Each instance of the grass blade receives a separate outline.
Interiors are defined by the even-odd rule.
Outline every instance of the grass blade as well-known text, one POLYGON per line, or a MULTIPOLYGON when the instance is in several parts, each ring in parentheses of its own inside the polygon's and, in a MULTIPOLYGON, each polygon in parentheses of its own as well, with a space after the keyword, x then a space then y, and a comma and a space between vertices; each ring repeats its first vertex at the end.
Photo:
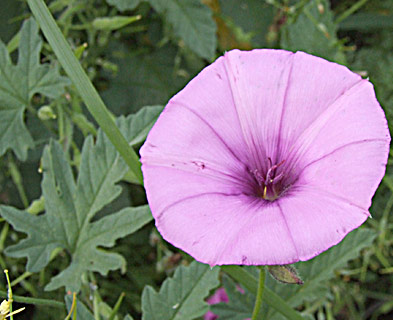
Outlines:
POLYGON ((60 63, 80 94, 89 111, 124 159, 139 182, 142 184, 143 182, 139 159, 134 150, 128 144, 124 137, 116 126, 114 121, 101 98, 75 56, 65 38, 61 32, 50 12, 43 0, 27 0, 28 4, 33 14, 40 26, 47 40, 51 46, 60 63))

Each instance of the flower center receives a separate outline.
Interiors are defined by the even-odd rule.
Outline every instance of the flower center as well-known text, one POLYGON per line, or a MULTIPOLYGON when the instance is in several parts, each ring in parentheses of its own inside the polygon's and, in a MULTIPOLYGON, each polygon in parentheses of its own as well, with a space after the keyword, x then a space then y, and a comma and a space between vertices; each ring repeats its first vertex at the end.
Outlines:
POLYGON ((280 197, 288 188, 285 182, 285 174, 284 170, 279 170, 281 166, 285 163, 285 160, 273 165, 271 158, 269 156, 268 161, 268 168, 265 174, 262 174, 257 168, 252 172, 256 181, 258 185, 257 190, 257 195, 262 198, 269 201, 273 201, 280 197))

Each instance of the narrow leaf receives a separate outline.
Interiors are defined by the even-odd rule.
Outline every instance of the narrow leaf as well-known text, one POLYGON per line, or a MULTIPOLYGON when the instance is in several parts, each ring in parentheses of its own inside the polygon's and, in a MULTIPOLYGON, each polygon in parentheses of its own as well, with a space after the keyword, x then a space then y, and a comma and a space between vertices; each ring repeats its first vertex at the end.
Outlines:
POLYGON ((93 27, 98 30, 117 30, 129 24, 139 20, 141 19, 141 18, 142 17, 140 15, 128 17, 124 16, 120 16, 106 17, 95 18, 92 23, 93 27))
POLYGON ((44 34, 62 66, 74 84, 91 114, 116 148, 128 165, 137 179, 142 182, 143 178, 141 172, 139 159, 134 150, 128 144, 125 138, 117 128, 110 114, 86 73, 81 66, 79 62, 60 30, 43 0, 28 0, 28 4, 30 8, 40 25, 44 34))

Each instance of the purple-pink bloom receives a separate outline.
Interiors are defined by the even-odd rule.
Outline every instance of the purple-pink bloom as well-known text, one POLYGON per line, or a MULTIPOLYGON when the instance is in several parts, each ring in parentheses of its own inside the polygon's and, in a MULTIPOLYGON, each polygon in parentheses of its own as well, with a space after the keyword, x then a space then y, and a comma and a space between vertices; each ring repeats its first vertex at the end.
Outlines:
MULTIPOLYGON (((207 299, 207 303, 211 305, 216 304, 223 302, 227 303, 229 300, 228 296, 224 288, 222 287, 218 289, 217 289, 214 294, 207 299)), ((220 318, 217 315, 210 311, 208 311, 204 316, 204 320, 215 320, 220 318)), ((238 287, 238 290, 242 293, 244 293, 244 290, 240 287, 238 287)), ((243 319, 246 320, 250 320, 250 318, 246 318, 248 319, 243 319)))
MULTIPOLYGON (((220 288, 216 290, 216 291, 212 296, 208 298, 207 303, 211 305, 220 303, 221 302, 225 302, 227 303, 229 301, 228 296, 224 288, 220 288)), ((205 320, 216 320, 218 317, 213 312, 209 311, 205 314, 204 319, 205 320)))
POLYGON ((256 265, 286 264, 310 259, 339 242, 352 230, 358 227, 367 219, 372 198, 384 174, 389 150, 390 137, 385 116, 375 97, 372 84, 343 66, 301 52, 293 53, 281 50, 262 49, 245 52, 235 50, 228 52, 206 68, 181 91, 171 99, 151 131, 140 153, 147 196, 158 230, 167 241, 180 248, 201 262, 213 265, 235 264, 256 265))

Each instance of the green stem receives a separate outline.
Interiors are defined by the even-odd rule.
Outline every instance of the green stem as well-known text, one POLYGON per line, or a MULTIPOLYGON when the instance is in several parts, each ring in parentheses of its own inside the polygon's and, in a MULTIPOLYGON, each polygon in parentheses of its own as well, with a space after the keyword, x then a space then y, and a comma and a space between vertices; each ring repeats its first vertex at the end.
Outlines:
POLYGON ((27 208, 29 205, 28 199, 23 185, 21 173, 20 172, 12 157, 13 156, 9 156, 9 171, 11 175, 11 177, 14 183, 17 188, 19 195, 24 207, 27 208))
MULTIPOLYGON (((65 308, 65 307, 64 303, 55 300, 43 299, 32 298, 14 295, 13 296, 13 301, 16 302, 30 304, 47 306, 51 306, 61 308, 65 308)), ((3 298, 7 298, 8 296, 7 292, 5 291, 0 290, 0 297, 3 298)))
POLYGON ((9 310, 9 314, 11 314, 10 319, 11 320, 13 320, 12 311, 13 311, 12 306, 13 299, 12 290, 8 273, 8 271, 6 268, 4 271, 6 278, 8 286, 8 294, 9 310))
POLYGON ((60 63, 78 91, 89 111, 129 166, 132 172, 140 183, 143 183, 142 173, 140 169, 140 165, 139 158, 117 127, 105 105, 90 80, 86 73, 81 66, 78 60, 60 30, 46 5, 43 0, 27 0, 29 6, 33 14, 40 26, 47 40, 51 46, 60 63))
POLYGON ((109 317, 108 316, 108 320, 114 320, 117 314, 123 300, 125 296, 125 294, 126 293, 122 292, 119 297, 109 317))
POLYGON ((58 112, 58 118, 57 116, 58 122, 59 141, 62 144, 66 136, 65 131, 65 124, 63 107, 60 105, 59 104, 57 108, 58 112))
POLYGON ((263 297, 263 293, 264 291, 266 274, 265 267, 261 267, 260 269, 259 276, 259 282, 258 286, 256 299, 252 316, 251 320, 255 320, 259 319, 258 315, 259 315, 261 309, 263 297))
MULTIPOLYGON (((7 223, 5 223, 0 233, 0 251, 1 253, 4 249, 5 245, 5 241, 6 241, 9 229, 9 224, 7 223)), ((2 266, 2 269, 4 269, 6 268, 2 266)))
POLYGON ((74 291, 73 296, 73 298, 71 307, 68 314, 64 320, 69 320, 74 313, 75 311, 77 302, 76 298, 76 294, 74 291))
MULTIPOLYGON (((263 295, 263 299, 266 303, 284 316, 290 320, 304 320, 302 316, 275 293, 267 287, 265 287, 263 295)), ((221 269, 223 271, 235 280, 242 284, 245 288, 256 295, 258 290, 257 285, 257 279, 243 268, 239 266, 231 265, 226 266, 222 266, 221 269)))
POLYGON ((93 297, 93 307, 94 319, 97 320, 101 320, 99 306, 99 302, 100 298, 97 292, 98 291, 95 291, 93 297))
POLYGON ((356 11, 359 9, 369 1, 367 0, 360 0, 357 2, 340 15, 336 20, 335 23, 338 24, 354 13, 356 11))
POLYGON ((23 274, 11 282, 11 286, 14 286, 18 284, 25 279, 31 276, 32 275, 34 274, 30 272, 24 272, 23 274))
POLYGON ((10 54, 18 48, 21 36, 21 34, 19 31, 18 33, 14 35, 12 39, 8 42, 7 47, 8 53, 10 54))

